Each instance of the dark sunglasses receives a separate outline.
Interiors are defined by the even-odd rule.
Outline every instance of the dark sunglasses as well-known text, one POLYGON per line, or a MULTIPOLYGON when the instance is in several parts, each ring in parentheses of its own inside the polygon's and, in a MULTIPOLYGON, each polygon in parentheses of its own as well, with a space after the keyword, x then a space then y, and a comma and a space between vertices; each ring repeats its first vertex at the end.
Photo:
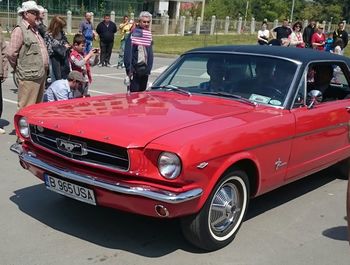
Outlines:
POLYGON ((32 10, 28 10, 27 13, 29 13, 33 15, 38 16, 39 14, 39 12, 32 10))

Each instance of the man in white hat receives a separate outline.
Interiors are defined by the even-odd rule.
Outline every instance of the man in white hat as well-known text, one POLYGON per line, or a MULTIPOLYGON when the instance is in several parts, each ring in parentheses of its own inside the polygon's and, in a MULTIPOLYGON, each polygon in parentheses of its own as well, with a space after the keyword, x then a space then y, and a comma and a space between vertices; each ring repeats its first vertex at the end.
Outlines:
POLYGON ((44 41, 38 32, 37 26, 36 22, 40 11, 35 1, 27 1, 22 3, 22 6, 18 9, 18 13, 22 18, 22 23, 16 26, 12 32, 10 41, 7 52, 7 57, 16 74, 19 81, 18 92, 18 110, 29 105, 41 102, 43 95, 48 67, 48 52, 44 41))

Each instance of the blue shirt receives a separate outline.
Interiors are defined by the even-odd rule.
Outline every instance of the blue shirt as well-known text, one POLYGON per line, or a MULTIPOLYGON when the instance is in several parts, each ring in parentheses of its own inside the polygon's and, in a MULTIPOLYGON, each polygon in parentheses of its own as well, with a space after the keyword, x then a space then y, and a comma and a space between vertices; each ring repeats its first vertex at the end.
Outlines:
POLYGON ((64 79, 62 79, 54 82, 48 87, 44 94, 43 102, 47 102, 65 100, 73 98, 73 94, 71 91, 68 80, 64 79))

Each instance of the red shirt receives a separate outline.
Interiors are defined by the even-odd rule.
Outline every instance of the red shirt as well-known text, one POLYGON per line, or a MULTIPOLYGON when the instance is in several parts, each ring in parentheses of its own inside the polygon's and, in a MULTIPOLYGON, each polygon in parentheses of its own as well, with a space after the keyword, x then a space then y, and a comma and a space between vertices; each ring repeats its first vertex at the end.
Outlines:
POLYGON ((324 33, 318 34, 317 32, 312 35, 311 42, 312 44, 317 43, 323 43, 323 45, 317 46, 316 45, 315 49, 320 50, 324 50, 324 47, 326 38, 324 33))

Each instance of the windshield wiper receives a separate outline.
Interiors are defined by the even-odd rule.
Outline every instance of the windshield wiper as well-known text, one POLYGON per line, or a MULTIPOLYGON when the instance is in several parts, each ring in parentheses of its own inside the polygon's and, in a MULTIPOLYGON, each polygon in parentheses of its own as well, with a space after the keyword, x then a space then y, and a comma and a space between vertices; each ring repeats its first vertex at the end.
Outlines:
POLYGON ((164 89, 168 91, 173 91, 178 92, 182 94, 187 94, 185 95, 191 96, 192 94, 190 92, 173 85, 165 85, 161 86, 152 86, 151 89, 164 89))
POLYGON ((241 101, 251 105, 255 106, 258 104, 255 102, 253 102, 241 96, 234 94, 233 94, 226 92, 220 92, 208 91, 204 91, 199 93, 204 94, 213 95, 227 97, 240 100, 241 101))

